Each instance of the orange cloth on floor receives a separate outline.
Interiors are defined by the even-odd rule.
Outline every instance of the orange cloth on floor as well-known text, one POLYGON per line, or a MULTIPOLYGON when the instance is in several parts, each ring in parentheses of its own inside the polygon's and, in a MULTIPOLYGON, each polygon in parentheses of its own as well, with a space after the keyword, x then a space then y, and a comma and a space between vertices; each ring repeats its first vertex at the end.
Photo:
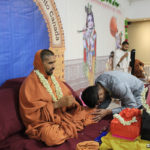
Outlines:
POLYGON ((99 150, 99 143, 95 141, 83 141, 85 142, 81 142, 77 144, 76 150, 99 150))
MULTIPOLYGON (((83 129, 86 125, 93 123, 91 114, 90 116, 89 114, 93 111, 92 109, 88 109, 80 106, 78 102, 74 101, 75 107, 72 107, 72 109, 67 109, 67 107, 59 108, 61 109, 55 109, 54 111, 53 103, 54 103, 51 96, 47 91, 45 87, 43 86, 38 77, 34 71, 32 71, 30 75, 26 78, 21 87, 20 92, 19 98, 20 104, 20 111, 21 117, 26 128, 26 134, 31 138, 44 141, 48 146, 57 145, 62 143, 67 139, 77 137, 77 131, 79 131, 83 129)), ((43 65, 41 60, 40 55, 41 50, 36 53, 34 63, 34 68, 39 70, 45 77, 48 81, 51 88, 55 96, 56 96, 55 89, 55 87, 49 76, 45 73, 43 65)), ((62 90, 64 96, 70 95, 72 94, 70 90, 63 82, 58 79, 57 80, 62 90)))

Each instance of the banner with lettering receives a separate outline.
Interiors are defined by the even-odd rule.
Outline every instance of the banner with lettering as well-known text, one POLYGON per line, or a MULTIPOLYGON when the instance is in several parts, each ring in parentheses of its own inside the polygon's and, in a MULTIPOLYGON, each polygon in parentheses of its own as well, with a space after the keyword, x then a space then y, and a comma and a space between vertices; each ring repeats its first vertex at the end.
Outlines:
POLYGON ((54 0, 34 0, 34 1, 39 8, 47 25, 48 30, 49 34, 49 38, 50 42, 49 48, 55 53, 56 57, 56 67, 55 72, 54 72, 57 77, 61 79, 64 79, 64 52, 65 48, 64 43, 64 37, 63 28, 61 22, 61 20, 58 13, 54 0))

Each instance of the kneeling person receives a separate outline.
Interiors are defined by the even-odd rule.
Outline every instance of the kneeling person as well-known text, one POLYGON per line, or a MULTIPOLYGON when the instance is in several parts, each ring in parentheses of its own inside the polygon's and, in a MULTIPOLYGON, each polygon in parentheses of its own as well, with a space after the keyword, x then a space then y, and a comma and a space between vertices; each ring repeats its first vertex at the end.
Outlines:
POLYGON ((144 88, 144 86, 143 82, 134 76, 128 73, 123 72, 119 71, 110 71, 102 74, 96 79, 95 84, 94 86, 90 86, 85 89, 82 93, 81 97, 84 102, 88 107, 93 108, 95 107, 98 108, 97 111, 92 115, 96 115, 95 118, 96 121, 98 121, 102 119, 105 116, 109 114, 113 114, 118 113, 123 109, 128 107, 131 108, 141 108, 141 94, 144 88), (116 108, 112 109, 106 109, 110 103, 111 102, 111 98, 116 98, 120 100, 121 102, 121 107, 116 108))

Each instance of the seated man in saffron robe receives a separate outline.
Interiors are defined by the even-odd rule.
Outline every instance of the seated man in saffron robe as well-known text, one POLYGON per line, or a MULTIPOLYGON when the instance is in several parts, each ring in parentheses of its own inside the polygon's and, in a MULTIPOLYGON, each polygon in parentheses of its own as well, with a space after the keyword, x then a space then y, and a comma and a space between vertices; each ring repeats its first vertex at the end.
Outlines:
POLYGON ((21 117, 26 128, 26 134, 31 138, 43 141, 49 146, 58 145, 62 143, 67 139, 77 137, 77 132, 80 131, 87 125, 94 123, 91 113, 95 110, 87 108, 84 108, 76 101, 71 92, 69 88, 61 81, 54 76, 53 73, 55 61, 56 61, 54 53, 50 50, 44 49, 45 50, 40 50, 36 53, 34 61, 34 69, 21 85, 19 98, 20 106, 20 111, 21 117))

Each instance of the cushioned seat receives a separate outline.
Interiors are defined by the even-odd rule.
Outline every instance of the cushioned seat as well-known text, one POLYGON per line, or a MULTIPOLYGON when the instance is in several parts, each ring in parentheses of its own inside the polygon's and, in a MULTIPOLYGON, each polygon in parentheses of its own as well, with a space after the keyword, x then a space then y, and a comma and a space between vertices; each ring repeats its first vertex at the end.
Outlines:
MULTIPOLYGON (((6 81, 1 87, 0 90, 0 150, 61 150, 70 150, 75 149, 77 143, 84 141, 93 140, 98 136, 101 130, 105 127, 109 127, 110 122, 112 118, 112 116, 108 116, 106 117, 98 123, 87 126, 83 131, 78 134, 78 139, 70 139, 61 145, 53 147, 47 147, 43 142, 30 139, 24 133, 25 129, 24 126, 21 121, 19 114, 19 109, 18 105, 19 101, 19 90, 20 86, 25 78, 17 78, 19 79, 14 79, 6 81)), ((76 93, 71 89, 75 97, 77 97, 76 93)), ((69 85, 68 86, 71 88, 69 85)))
POLYGON ((29 139, 23 132, 23 131, 10 136, 6 139, 0 142, 0 149, 5 150, 71 150, 75 149, 77 144, 80 142, 86 141, 93 140, 98 136, 100 131, 104 126, 107 127, 109 126, 110 119, 113 117, 109 116, 107 117, 99 122, 100 123, 90 125, 86 127, 83 131, 78 134, 78 138, 76 139, 70 139, 61 145, 52 147, 47 147, 43 142, 34 140, 33 139, 29 139))

